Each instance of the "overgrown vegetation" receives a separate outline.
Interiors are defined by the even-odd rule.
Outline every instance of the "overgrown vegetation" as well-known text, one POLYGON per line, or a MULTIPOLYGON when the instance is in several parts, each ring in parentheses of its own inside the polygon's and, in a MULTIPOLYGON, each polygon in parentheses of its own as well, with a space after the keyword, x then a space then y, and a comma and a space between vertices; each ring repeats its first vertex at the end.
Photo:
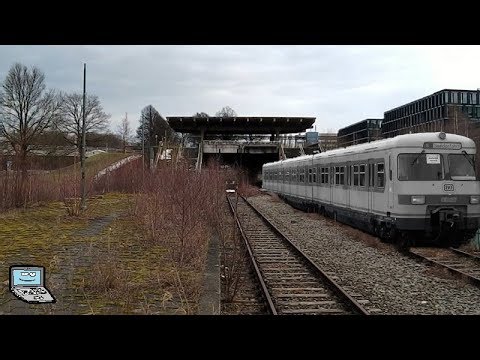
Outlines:
MULTIPOLYGON (((80 180, 79 167, 78 163, 62 169, 49 171, 30 171, 23 175, 21 171, 0 171, 0 212, 16 207, 26 208, 35 204, 43 204, 52 201, 62 201, 77 197, 79 192, 79 182, 80 180), (17 202, 18 198, 22 198, 22 204, 17 202)), ((94 181, 94 176, 101 170, 105 168, 109 165, 129 155, 128 154, 118 153, 101 153, 88 158, 86 162, 87 194, 90 196, 95 194, 94 181)))

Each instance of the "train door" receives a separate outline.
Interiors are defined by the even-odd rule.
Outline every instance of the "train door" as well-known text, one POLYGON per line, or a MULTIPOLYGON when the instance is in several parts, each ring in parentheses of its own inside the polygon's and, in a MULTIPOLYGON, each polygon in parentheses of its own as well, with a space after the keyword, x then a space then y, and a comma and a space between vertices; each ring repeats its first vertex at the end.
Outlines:
POLYGON ((310 190, 308 191, 309 195, 310 201, 313 201, 314 197, 315 186, 317 185, 317 170, 313 164, 313 158, 312 156, 312 160, 310 163, 310 170, 312 173, 312 177, 310 181, 310 190))
POLYGON ((350 199, 351 181, 351 168, 350 162, 347 162, 346 165, 346 171, 345 175, 346 177, 345 181, 346 189, 346 201, 345 199, 346 207, 349 208, 350 208, 350 199))
POLYGON ((304 185, 302 194, 304 198, 308 199, 309 195, 309 190, 308 192, 309 186, 309 182, 308 175, 309 175, 308 171, 309 169, 308 162, 303 166, 304 168, 304 172, 305 176, 304 177, 304 181, 303 185, 304 185))
POLYGON ((367 165, 368 167, 368 188, 367 186, 368 192, 368 212, 372 212, 373 206, 373 197, 374 191, 373 193, 374 183, 374 162, 371 160, 369 160, 367 165))
POLYGON ((329 203, 332 204, 333 204, 334 200, 334 184, 335 176, 334 167, 330 165, 329 187, 329 203))
POLYGON ((394 204, 394 186, 393 175, 393 171, 392 167, 394 166, 392 159, 392 155, 390 151, 388 154, 388 172, 387 179, 388 187, 387 185, 388 199, 388 209, 392 209, 394 204))

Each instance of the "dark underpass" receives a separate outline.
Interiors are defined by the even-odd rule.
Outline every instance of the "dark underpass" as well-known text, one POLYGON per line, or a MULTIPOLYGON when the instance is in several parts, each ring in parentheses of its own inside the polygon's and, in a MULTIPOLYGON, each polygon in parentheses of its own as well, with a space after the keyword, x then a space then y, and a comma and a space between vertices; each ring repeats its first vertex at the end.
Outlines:
POLYGON ((240 153, 238 154, 204 154, 204 163, 207 164, 212 159, 219 161, 223 165, 228 165, 232 167, 237 167, 245 171, 251 184, 261 185, 261 179, 262 165, 266 163, 278 160, 278 154, 250 154, 240 153))

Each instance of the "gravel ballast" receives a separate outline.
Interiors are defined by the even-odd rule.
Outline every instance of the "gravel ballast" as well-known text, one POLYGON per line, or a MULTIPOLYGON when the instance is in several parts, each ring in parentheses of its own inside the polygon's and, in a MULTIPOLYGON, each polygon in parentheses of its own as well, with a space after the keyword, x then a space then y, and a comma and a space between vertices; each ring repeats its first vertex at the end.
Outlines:
POLYGON ((446 315, 459 314, 480 314, 480 289, 474 286, 452 278, 442 271, 418 262, 400 253, 391 245, 381 243, 379 239, 343 224, 341 224, 317 214, 310 214, 295 209, 280 200, 275 196, 264 195, 247 198, 248 200, 283 232, 303 251, 325 271, 336 276, 339 284, 363 295, 378 310, 375 314, 442 314, 446 315))

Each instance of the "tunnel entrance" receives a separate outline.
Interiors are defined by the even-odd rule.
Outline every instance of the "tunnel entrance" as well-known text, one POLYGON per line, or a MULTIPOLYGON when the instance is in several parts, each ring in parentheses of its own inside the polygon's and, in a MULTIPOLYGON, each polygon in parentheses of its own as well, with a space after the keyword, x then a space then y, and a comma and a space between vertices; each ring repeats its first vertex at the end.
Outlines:
POLYGON ((261 186, 262 184, 262 180, 261 176, 263 164, 270 162, 277 161, 279 158, 277 153, 273 154, 204 154, 204 163, 207 164, 212 160, 218 161, 222 165, 227 165, 233 168, 238 168, 244 171, 247 175, 250 184, 261 186))

